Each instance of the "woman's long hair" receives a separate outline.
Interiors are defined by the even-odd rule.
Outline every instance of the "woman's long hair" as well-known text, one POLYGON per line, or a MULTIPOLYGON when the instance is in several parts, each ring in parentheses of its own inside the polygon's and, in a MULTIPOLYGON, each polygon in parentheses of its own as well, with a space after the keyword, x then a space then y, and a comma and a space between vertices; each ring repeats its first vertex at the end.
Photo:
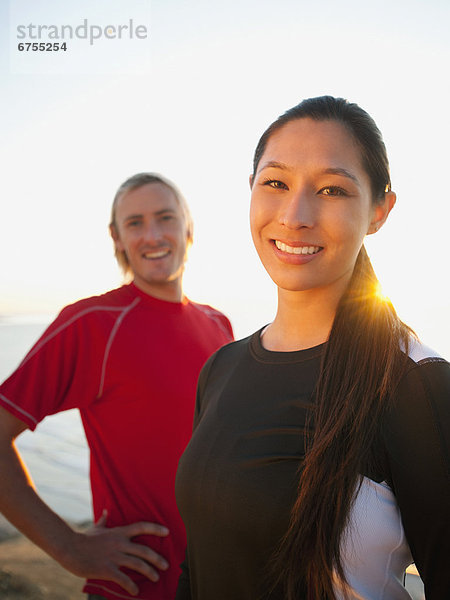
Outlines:
MULTIPOLYGON (((379 294, 379 283, 363 245, 358 256, 350 283, 339 303, 323 358, 317 387, 314 412, 311 416, 314 422, 312 438, 307 441, 307 452, 300 471, 298 495, 292 510, 290 525, 275 558, 276 583, 284 584, 286 600, 297 600, 302 590, 306 590, 308 600, 336 600, 333 584, 337 576, 346 589, 346 580, 340 552, 342 535, 348 522, 351 507, 361 481, 362 474, 376 470, 377 459, 374 447, 381 417, 386 408, 405 355, 411 331, 398 317, 391 303, 379 294)), ((390 188, 389 164, 380 132, 371 117, 358 106, 343 99, 326 96, 306 100, 288 111, 270 126, 263 135, 255 152, 254 176, 270 136, 288 122, 307 117, 317 120, 335 120, 347 127, 360 147, 363 165, 370 177, 374 204, 379 202, 390 188)))

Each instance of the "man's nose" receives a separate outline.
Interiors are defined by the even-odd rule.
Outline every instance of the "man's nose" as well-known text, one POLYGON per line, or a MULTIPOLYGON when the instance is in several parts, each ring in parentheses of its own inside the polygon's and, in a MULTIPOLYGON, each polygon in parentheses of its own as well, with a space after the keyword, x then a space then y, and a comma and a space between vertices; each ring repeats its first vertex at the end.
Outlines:
POLYGON ((162 237, 162 230, 158 223, 153 221, 148 223, 144 229, 144 237, 147 243, 157 244, 161 241, 162 237))

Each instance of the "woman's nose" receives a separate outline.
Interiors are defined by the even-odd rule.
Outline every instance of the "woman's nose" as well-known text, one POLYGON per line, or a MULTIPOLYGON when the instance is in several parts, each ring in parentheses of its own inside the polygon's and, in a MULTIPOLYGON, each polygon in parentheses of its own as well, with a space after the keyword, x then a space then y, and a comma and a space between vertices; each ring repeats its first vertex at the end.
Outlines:
POLYGON ((293 192, 286 197, 280 209, 280 223, 285 226, 291 229, 298 229, 304 227, 311 228, 314 224, 315 216, 314 199, 311 194, 304 190, 300 190, 296 192, 293 192))

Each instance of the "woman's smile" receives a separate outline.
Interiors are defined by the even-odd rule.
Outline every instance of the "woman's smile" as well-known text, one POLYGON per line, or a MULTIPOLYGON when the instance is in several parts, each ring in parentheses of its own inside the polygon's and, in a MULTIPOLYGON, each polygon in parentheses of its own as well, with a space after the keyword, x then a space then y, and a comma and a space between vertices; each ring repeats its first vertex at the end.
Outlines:
POLYGON ((277 239, 271 240, 273 247, 273 251, 276 257, 283 263, 295 265, 303 265, 315 259, 319 253, 323 251, 323 247, 307 243, 290 241, 284 241, 277 239))

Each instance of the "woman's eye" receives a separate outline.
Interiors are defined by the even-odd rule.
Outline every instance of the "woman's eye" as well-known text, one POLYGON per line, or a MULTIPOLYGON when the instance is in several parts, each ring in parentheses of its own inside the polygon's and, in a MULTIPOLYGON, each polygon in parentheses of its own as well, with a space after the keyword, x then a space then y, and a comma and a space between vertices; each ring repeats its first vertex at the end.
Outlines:
POLYGON ((287 190, 288 188, 286 184, 279 180, 270 179, 263 181, 263 185, 271 187, 275 189, 280 189, 287 190))
POLYGON ((326 196, 343 196, 347 195, 347 192, 343 189, 339 187, 335 186, 328 186, 323 188, 322 188, 319 193, 322 194, 326 196))

